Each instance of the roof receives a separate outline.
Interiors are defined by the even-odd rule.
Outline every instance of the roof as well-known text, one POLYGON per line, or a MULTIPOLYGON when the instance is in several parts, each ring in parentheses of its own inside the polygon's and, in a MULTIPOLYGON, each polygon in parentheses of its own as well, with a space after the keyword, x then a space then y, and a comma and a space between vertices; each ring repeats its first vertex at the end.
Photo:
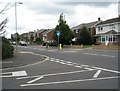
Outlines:
POLYGON ((109 19, 98 24, 96 25, 99 25, 111 23, 120 22, 120 17, 116 17, 118 18, 109 19))
POLYGON ((85 27, 90 28, 94 26, 100 22, 102 21, 97 22, 99 21, 94 21, 96 22, 84 23, 83 23, 71 28, 72 29, 82 29, 85 25, 85 27))
POLYGON ((47 29, 46 31, 42 33, 43 35, 48 33, 54 30, 55 29, 47 29))
POLYGON ((48 29, 41 29, 36 32, 38 33, 42 33, 48 29))

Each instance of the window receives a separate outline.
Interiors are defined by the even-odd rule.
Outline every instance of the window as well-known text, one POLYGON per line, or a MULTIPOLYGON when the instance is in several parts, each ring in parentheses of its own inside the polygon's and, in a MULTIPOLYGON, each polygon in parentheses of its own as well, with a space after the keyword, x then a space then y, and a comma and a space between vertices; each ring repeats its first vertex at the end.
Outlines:
POLYGON ((98 31, 102 31, 103 29, 103 27, 102 26, 98 26, 98 31))
POLYGON ((103 27, 101 27, 101 30, 103 30, 103 27))
POLYGON ((117 40, 117 36, 115 35, 113 35, 113 42, 116 42, 117 40))
POLYGON ((100 26, 98 26, 98 31, 100 31, 100 26))
POLYGON ((114 30, 115 29, 115 25, 113 24, 110 25, 110 30, 114 30))
POLYGON ((109 42, 112 42, 112 36, 113 35, 109 36, 109 42))
POLYGON ((101 36, 101 42, 105 42, 105 36, 101 36))

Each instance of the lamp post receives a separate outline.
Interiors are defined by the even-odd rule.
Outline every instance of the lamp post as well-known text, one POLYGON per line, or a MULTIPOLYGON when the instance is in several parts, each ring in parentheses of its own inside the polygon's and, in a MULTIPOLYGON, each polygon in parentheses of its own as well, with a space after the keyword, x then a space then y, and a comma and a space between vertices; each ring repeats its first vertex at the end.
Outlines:
MULTIPOLYGON (((17 51, 18 42, 17 39, 17 2, 15 2, 15 24, 16 36, 16 53, 17 51)), ((24 3, 18 2, 18 4, 22 4, 24 3)))

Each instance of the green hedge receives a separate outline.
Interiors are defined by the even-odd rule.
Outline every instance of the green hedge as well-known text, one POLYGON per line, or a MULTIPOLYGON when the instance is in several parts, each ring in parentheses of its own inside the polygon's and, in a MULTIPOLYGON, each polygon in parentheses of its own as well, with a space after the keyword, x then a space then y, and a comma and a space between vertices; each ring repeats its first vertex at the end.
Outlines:
POLYGON ((13 57, 13 53, 14 49, 13 46, 12 46, 7 38, 2 37, 2 59, 10 58, 13 57))

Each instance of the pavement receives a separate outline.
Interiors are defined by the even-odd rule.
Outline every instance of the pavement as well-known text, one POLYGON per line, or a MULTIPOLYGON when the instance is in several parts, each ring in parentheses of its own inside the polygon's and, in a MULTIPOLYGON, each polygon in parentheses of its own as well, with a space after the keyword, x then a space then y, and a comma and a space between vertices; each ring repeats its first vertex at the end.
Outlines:
POLYGON ((14 67, 24 66, 29 64, 33 64, 41 61, 45 58, 44 57, 39 55, 40 56, 34 55, 32 54, 28 52, 28 53, 23 52, 21 51, 17 51, 19 52, 14 52, 14 57, 13 58, 9 58, 4 60, 1 62, 0 63, 1 65, 2 63, 2 69, 14 67))

